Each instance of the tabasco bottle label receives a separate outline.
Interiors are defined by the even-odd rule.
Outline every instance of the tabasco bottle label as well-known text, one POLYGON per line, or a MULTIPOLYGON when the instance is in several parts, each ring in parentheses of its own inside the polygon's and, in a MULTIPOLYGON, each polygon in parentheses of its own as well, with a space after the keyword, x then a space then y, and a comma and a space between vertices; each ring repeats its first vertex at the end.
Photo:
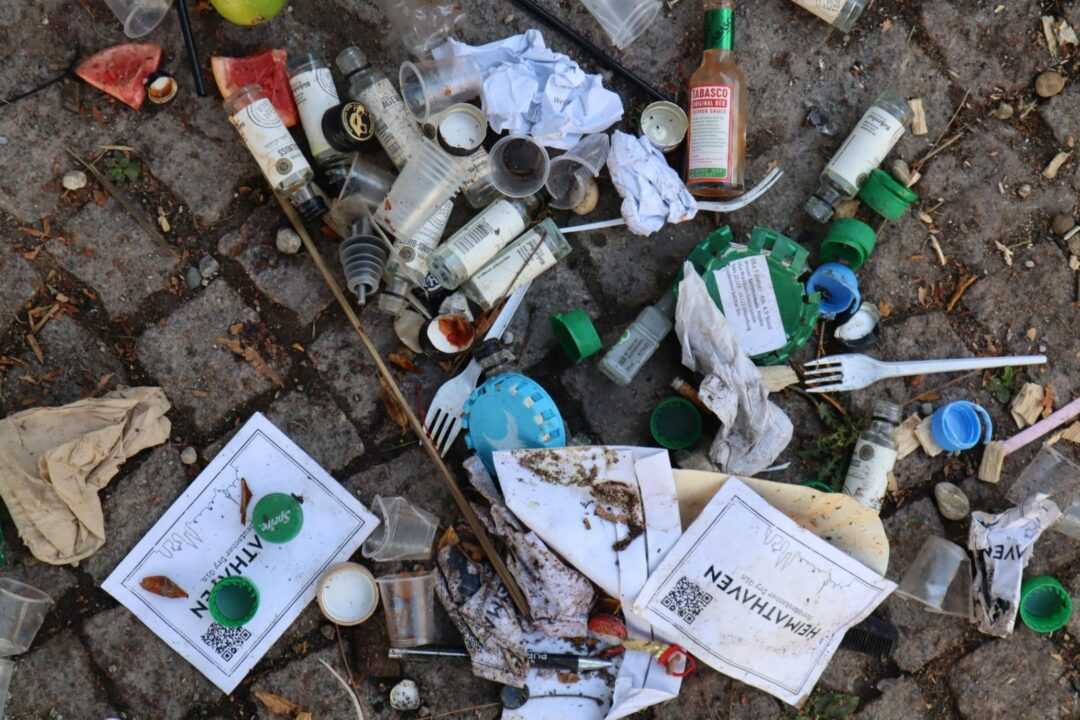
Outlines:
POLYGON ((692 87, 690 91, 689 142, 688 181, 731 182, 732 148, 732 128, 733 116, 731 110, 733 89, 731 85, 714 84, 692 87))

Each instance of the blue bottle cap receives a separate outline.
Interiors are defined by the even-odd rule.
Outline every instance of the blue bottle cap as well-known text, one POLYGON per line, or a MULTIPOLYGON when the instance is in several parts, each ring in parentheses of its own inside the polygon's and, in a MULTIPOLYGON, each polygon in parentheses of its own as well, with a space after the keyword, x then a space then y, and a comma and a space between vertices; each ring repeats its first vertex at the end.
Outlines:
POLYGON ((857 309, 861 301, 857 278, 850 268, 839 263, 825 263, 818 267, 805 283, 808 296, 816 292, 821 292, 820 311, 822 317, 831 320, 848 311, 857 309))
POLYGON ((931 419, 931 430, 935 442, 948 452, 955 452, 972 448, 981 441, 985 444, 991 441, 993 430, 992 421, 987 411, 977 404, 967 401, 954 401, 943 406, 934 413, 931 419))
POLYGON ((472 393, 466 402, 462 419, 467 446, 475 451, 489 471, 495 475, 491 454, 496 450, 550 448, 565 447, 566 439, 564 424, 556 404, 541 386, 526 376, 516 373, 503 373, 490 378, 472 393))

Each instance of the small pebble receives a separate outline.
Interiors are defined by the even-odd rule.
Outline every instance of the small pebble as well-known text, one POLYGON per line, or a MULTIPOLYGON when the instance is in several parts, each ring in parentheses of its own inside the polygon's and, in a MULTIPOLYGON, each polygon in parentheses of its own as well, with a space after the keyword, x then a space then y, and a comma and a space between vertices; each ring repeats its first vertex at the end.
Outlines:
POLYGON ((970 502, 963 490, 954 484, 947 482, 940 482, 934 488, 934 496, 940 512, 947 519, 956 521, 964 519, 970 513, 970 502))
POLYGON ((71 191, 77 191, 87 186, 88 180, 86 173, 80 170, 72 170, 64 174, 62 180, 62 184, 65 189, 71 191))
POLYGON ((931 416, 934 412, 934 408, 933 404, 928 402, 920 403, 920 413, 923 417, 927 417, 931 416))
POLYGON ((390 705, 394 709, 400 711, 411 711, 416 710, 420 707, 421 703, 420 695, 418 687, 414 681, 407 679, 399 682, 391 689, 389 696, 390 705))
POLYGON ((194 290, 201 286, 203 278, 197 267, 193 266, 188 268, 185 274, 185 283, 189 289, 194 290))
POLYGON ((1033 189, 1031 185, 1027 183, 1019 185, 1016 190, 1016 194, 1022 199, 1028 198, 1032 193, 1033 189))
POLYGON ((1013 107, 1009 103, 1001 102, 991 114, 997 119, 1004 121, 1010 119, 1014 113, 1013 107))
POLYGON ((1047 98, 1056 96, 1064 89, 1066 81, 1064 76, 1055 71, 1044 71, 1037 76, 1035 83, 1035 88, 1036 92, 1040 97, 1047 98))
POLYGON ((1032 260, 1026 260, 1024 264, 1025 267, 1029 269, 1033 269, 1036 265, 1036 263, 1032 260))
POLYGON ((277 232, 275 243, 279 252, 288 255, 293 255, 299 252, 302 245, 302 240, 298 234, 290 227, 280 227, 277 232))
POLYGON ((192 465, 196 463, 198 459, 197 451, 193 447, 189 446, 184 448, 180 455, 181 462, 186 465, 192 465))
POLYGON ((1039 344, 1038 349, 1039 353, 1043 354, 1047 352, 1048 348, 1048 346, 1044 344, 1039 344))
POLYGON ((198 268, 203 280, 203 284, 207 284, 219 274, 220 270, 220 266, 217 260, 213 256, 207 255, 199 260, 198 268))
POLYGON ((903 159, 897 158, 890 165, 890 171, 893 177, 900 183, 907 186, 911 176, 910 167, 903 159))
POLYGON ((1074 227, 1076 223, 1071 215, 1060 213, 1055 215, 1052 222, 1052 229, 1055 234, 1059 236, 1063 236, 1074 227))

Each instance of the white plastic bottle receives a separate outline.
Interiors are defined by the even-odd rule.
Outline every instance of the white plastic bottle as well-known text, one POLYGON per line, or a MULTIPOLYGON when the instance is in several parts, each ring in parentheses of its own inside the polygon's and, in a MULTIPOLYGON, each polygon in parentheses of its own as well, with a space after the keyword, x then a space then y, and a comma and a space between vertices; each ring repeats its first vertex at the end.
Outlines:
POLYGON ((570 253, 572 248, 552 220, 547 218, 523 234, 506 247, 463 285, 463 290, 468 298, 477 304, 485 311, 490 310, 504 297, 556 265, 558 261, 570 253))
POLYGON ((531 217, 539 207, 539 201, 534 195, 525 198, 515 199, 506 198, 498 200, 474 217, 431 254, 428 261, 429 270, 445 289, 453 290, 459 287, 525 230, 531 217))
POLYGON ((322 167, 344 156, 331 147, 324 134, 322 126, 323 117, 327 110, 338 105, 340 101, 330 68, 313 54, 308 53, 290 59, 288 66, 290 79, 290 84, 311 154, 318 166, 322 167))

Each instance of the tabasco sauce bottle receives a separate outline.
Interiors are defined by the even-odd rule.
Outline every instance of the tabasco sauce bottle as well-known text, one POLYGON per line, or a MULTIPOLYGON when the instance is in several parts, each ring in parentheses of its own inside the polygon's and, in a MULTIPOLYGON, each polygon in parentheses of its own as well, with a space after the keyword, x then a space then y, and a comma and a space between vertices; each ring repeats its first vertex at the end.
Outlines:
POLYGON ((747 119, 747 85, 744 73, 739 67, 732 49, 734 0, 705 0, 705 48, 702 63, 689 80, 689 123, 686 184, 692 195, 709 198, 730 198, 744 193, 744 177, 747 119))

